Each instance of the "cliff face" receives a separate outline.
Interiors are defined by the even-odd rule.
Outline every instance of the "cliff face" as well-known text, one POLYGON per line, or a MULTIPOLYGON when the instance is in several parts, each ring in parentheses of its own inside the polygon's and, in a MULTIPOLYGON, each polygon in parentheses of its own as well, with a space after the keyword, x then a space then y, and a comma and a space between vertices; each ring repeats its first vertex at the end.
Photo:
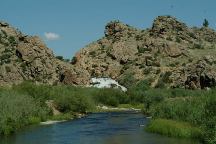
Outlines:
POLYGON ((116 21, 111 22, 106 25, 105 32, 105 36, 97 41, 90 44, 78 52, 75 57, 75 61, 73 63, 75 69, 79 69, 86 74, 85 80, 88 84, 90 77, 110 77, 118 81, 122 84, 128 86, 125 82, 129 79, 135 82, 142 80, 148 80, 153 87, 183 87, 195 89, 198 88, 212 87, 216 85, 216 32, 208 27, 196 28, 189 28, 183 23, 178 21, 176 18, 168 16, 159 16, 154 20, 152 28, 144 30, 140 30, 116 21))
POLYGON ((53 52, 48 48, 46 46, 40 38, 36 36, 28 36, 23 34, 19 31, 8 24, 4 22, 0 22, 0 85, 6 85, 17 84, 25 80, 29 80, 34 81, 40 83, 55 84, 60 83, 71 84, 75 84, 77 83, 82 84, 81 77, 78 82, 74 77, 75 74, 78 79, 79 78, 75 72, 79 70, 74 71, 72 66, 68 63, 63 62, 55 58, 53 52), (70 79, 70 82, 67 81, 70 79))

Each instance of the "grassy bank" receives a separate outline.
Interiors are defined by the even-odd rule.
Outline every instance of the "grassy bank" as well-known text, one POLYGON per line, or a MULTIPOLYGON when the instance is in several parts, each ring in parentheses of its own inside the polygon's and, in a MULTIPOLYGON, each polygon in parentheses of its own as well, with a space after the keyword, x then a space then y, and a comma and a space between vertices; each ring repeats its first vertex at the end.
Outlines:
POLYGON ((81 87, 77 87, 61 85, 57 86, 41 85, 37 85, 30 82, 24 82, 23 84, 15 85, 10 88, 0 88, 0 134, 4 134, 6 135, 15 132, 15 131, 28 125, 41 123, 41 121, 52 120, 61 120, 70 119, 76 117, 77 113, 85 113, 97 111, 96 106, 99 105, 105 105, 115 107, 125 103, 129 104, 129 99, 128 95, 118 90, 110 89, 85 88, 81 87), (63 114, 57 116, 53 116, 52 111, 47 105, 46 102, 48 100, 53 100, 56 108, 63 114))
MULTIPOLYGON (((200 129, 202 134, 199 138, 203 143, 212 144, 216 144, 216 89, 204 90, 192 90, 182 89, 174 88, 176 89, 158 88, 153 89, 149 87, 149 81, 142 81, 137 84, 130 87, 127 93, 129 95, 129 99, 131 103, 137 103, 138 101, 142 102, 144 106, 143 113, 148 116, 152 116, 154 120, 155 119, 168 119, 176 122, 172 123, 175 128, 176 124, 174 123, 184 122, 182 123, 187 123, 190 128, 196 131, 196 127, 200 129)), ((170 130, 170 134, 166 133, 167 128, 171 127, 166 120, 164 121, 153 121, 154 127, 155 131, 151 132, 157 132, 169 136, 175 136, 170 130)), ((174 133, 181 133, 184 131, 184 127, 180 123, 180 127, 176 128, 174 133)), ((193 138, 193 136, 188 135, 187 138, 193 138)))
POLYGON ((199 138, 206 143, 215 143, 216 135, 216 106, 216 93, 215 89, 210 91, 199 91, 199 95, 196 95, 196 92, 194 92, 194 95, 190 95, 186 97, 182 97, 166 98, 162 101, 153 105, 148 109, 149 113, 154 117, 152 118, 158 118, 171 119, 177 121, 183 121, 200 128, 202 130, 203 136, 199 138))
POLYGON ((170 129, 175 129, 175 133, 183 137, 196 137, 189 134, 187 135, 182 134, 187 127, 196 131, 198 127, 203 135, 199 137, 201 141, 210 144, 216 143, 216 90, 212 89, 208 91, 204 90, 167 89, 151 89, 149 86, 147 81, 143 81, 130 87, 128 91, 125 93, 118 90, 110 89, 106 89, 88 88, 59 85, 57 86, 41 85, 37 85, 29 82, 25 82, 19 85, 13 86, 10 88, 0 88, 0 134, 9 134, 28 125, 39 123, 39 122, 49 120, 58 120, 69 119, 76 116, 77 113, 97 112, 97 105, 106 105, 111 107, 126 108, 135 108, 142 109, 144 114, 152 116, 155 119, 163 119, 163 120, 153 122, 152 132, 159 132, 162 134, 170 136, 175 136, 172 131, 167 130, 170 129), (53 100, 56 107, 63 115, 58 116, 53 116, 51 109, 47 107, 46 100, 53 100), (166 119, 172 120, 172 122, 164 120, 166 119), (179 124, 179 122, 183 122, 184 124, 179 124), (189 125, 185 125, 186 122, 189 125))
POLYGON ((146 129, 149 132, 151 132, 160 134, 172 137, 185 138, 200 138, 202 135, 201 130, 199 128, 195 127, 188 123, 184 122, 180 122, 172 120, 162 119, 155 119, 150 122, 146 129))

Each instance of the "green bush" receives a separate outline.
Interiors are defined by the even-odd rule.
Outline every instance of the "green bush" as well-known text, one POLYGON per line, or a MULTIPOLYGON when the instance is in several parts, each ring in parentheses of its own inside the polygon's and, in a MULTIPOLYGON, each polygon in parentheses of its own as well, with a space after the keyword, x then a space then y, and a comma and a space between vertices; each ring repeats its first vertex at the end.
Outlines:
POLYGON ((53 98, 57 105, 59 110, 65 113, 66 112, 86 112, 93 108, 94 104, 90 96, 85 93, 83 94, 81 88, 72 87, 68 86, 54 86, 51 93, 51 97, 53 98))
POLYGON ((128 89, 127 94, 128 94, 130 99, 130 103, 143 103, 143 102, 145 95, 145 91, 149 89, 150 87, 150 81, 148 80, 144 80, 139 82, 135 85, 134 85, 128 89))
POLYGON ((43 84, 37 85, 29 81, 25 81, 27 82, 24 82, 18 85, 14 85, 13 88, 13 90, 21 94, 23 94, 28 95, 37 100, 43 103, 47 100, 52 99, 51 96, 51 94, 53 87, 48 85, 43 84))
POLYGON ((32 119, 33 117, 37 117, 41 119, 44 119, 49 112, 48 108, 44 107, 43 107, 39 104, 32 98, 28 96, 19 94, 15 92, 7 90, 3 90, 5 91, 1 91, 0 96, 0 134, 9 134, 12 132, 16 131, 16 130, 32 123, 32 119))
POLYGON ((131 87, 135 84, 136 84, 137 81, 134 77, 134 76, 133 72, 128 72, 126 73, 118 80, 120 84, 126 87, 126 88, 130 88, 131 87))
POLYGON ((94 95, 94 99, 95 99, 97 103, 99 103, 111 106, 118 106, 119 104, 123 104, 128 103, 129 99, 127 95, 123 92, 119 90, 115 89, 99 89, 95 96, 94 95))
POLYGON ((209 25, 209 23, 207 19, 204 19, 203 26, 204 27, 208 27, 209 25))

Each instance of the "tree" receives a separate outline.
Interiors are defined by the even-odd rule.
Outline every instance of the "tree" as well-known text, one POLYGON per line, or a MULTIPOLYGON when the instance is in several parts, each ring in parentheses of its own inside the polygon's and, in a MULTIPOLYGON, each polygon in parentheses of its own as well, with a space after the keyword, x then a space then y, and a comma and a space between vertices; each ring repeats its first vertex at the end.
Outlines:
POLYGON ((71 61, 71 64, 74 64, 72 65, 76 64, 77 60, 77 57, 74 56, 71 61))
POLYGON ((64 60, 63 56, 56 56, 56 58, 62 61, 64 60))
POLYGON ((207 19, 204 19, 203 25, 204 27, 208 27, 209 25, 209 23, 207 19))

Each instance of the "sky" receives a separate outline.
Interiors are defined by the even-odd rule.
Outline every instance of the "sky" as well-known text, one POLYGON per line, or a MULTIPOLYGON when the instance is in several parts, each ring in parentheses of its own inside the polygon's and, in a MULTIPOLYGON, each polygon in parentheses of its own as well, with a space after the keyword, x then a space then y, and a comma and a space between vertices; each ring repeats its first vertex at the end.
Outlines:
POLYGON ((211 28, 216 29, 216 0, 0 0, 0 20, 5 21, 17 28, 24 33, 28 35, 39 35, 47 45, 47 46, 53 50, 55 55, 60 55, 65 57, 71 59, 77 51, 92 42, 95 41, 104 36, 105 25, 112 20, 119 20, 122 22, 141 29, 150 28, 154 19, 160 15, 170 15, 175 17, 189 26, 194 26, 201 27, 204 19, 206 18, 209 22, 211 28))

